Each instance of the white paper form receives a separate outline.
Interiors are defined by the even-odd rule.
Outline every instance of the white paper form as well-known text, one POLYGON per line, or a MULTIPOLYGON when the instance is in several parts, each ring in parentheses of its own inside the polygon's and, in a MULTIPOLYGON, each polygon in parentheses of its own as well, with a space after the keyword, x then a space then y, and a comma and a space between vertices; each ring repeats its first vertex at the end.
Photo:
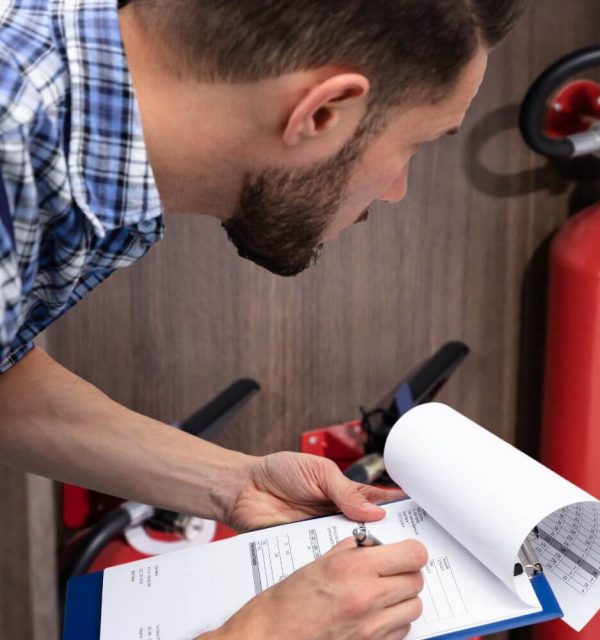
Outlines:
POLYGON ((512 575, 519 547, 538 523, 540 536, 536 544, 546 575, 565 614, 564 620, 579 631, 600 608, 600 589, 597 578, 600 562, 600 538, 595 523, 600 520, 600 503, 593 497, 447 406, 435 402, 417 407, 402 417, 393 429, 386 443, 385 460, 388 474, 446 530, 467 548, 507 585, 528 602, 528 598, 512 575), (560 528, 554 529, 557 517, 561 520, 560 528))
POLYGON ((104 573, 100 640, 189 640, 199 634, 219 626, 248 601, 263 590, 282 580, 299 567, 317 558, 338 541, 337 524, 345 525, 347 536, 353 524, 341 517, 341 522, 308 521, 241 535, 230 539, 108 569, 104 573))
POLYGON ((422 573, 425 579, 425 586, 420 595, 423 605, 423 616, 413 624, 406 640, 419 640, 533 613, 542 610, 529 580, 524 574, 519 577, 524 591, 535 604, 527 605, 513 591, 509 589, 458 542, 448 535, 430 515, 412 499, 387 505, 388 514, 385 520, 368 524, 368 528, 383 543, 410 538, 420 540, 428 548, 429 560, 422 573))
MULTIPOLYGON (((344 537, 348 537, 357 524, 337 515, 277 527, 241 535, 235 538, 106 570, 104 576, 100 640, 189 640, 199 634, 219 626, 254 596, 281 580, 300 567, 318 558, 344 537)), ((542 607, 526 605, 447 533, 412 499, 386 505, 387 516, 385 520, 369 524, 369 528, 383 543, 418 538, 428 547, 431 559, 423 571, 426 585, 422 594, 424 615, 412 627, 409 640, 423 640, 447 631, 463 629, 538 611, 542 607)), ((365 553, 357 548, 355 553, 365 553)))
POLYGON ((600 540, 598 536, 600 529, 600 510, 597 503, 579 503, 561 509, 542 521, 537 528, 539 536, 533 546, 544 568, 546 576, 563 610, 570 611, 569 622, 576 630, 580 630, 597 611, 600 604, 598 581, 600 574, 600 540))

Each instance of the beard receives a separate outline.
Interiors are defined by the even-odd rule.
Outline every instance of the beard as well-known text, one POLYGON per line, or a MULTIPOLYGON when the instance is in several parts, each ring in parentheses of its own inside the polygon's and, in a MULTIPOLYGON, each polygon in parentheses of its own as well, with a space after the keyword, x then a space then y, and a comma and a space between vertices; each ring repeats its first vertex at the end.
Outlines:
MULTIPOLYGON (((311 169, 293 170, 270 168, 258 173, 249 173, 245 176, 238 207, 232 217, 221 223, 240 256, 249 260, 277 275, 287 277, 299 274, 317 261, 322 250, 324 234, 345 201, 352 169, 363 153, 367 140, 373 135, 373 126, 365 122, 340 151, 333 157, 311 169)), ((364 211, 358 220, 365 220, 369 212, 364 211)))

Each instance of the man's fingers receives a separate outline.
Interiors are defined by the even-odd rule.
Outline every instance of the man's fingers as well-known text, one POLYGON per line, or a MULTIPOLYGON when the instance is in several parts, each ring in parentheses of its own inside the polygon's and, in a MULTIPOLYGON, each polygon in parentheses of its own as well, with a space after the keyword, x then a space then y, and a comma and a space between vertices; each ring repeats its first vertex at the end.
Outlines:
POLYGON ((423 612, 423 606, 422 601, 418 598, 413 598, 402 602, 385 610, 384 615, 386 619, 384 623, 384 628, 389 632, 403 628, 419 619, 423 612))
POLYGON ((416 571, 411 573, 406 573, 401 575, 385 577, 378 580, 377 586, 378 596, 376 594, 377 604, 384 608, 390 607, 409 599, 417 597, 423 589, 424 585, 424 579, 421 571, 416 571))
POLYGON ((387 634, 380 639, 382 640, 404 640, 410 632, 410 626, 406 626, 387 634))
POLYGON ((373 561, 373 565, 379 576, 392 576, 407 573, 412 573, 421 570, 428 560, 428 553, 426 547, 416 540, 407 540, 399 543, 385 544, 378 546, 369 548, 368 550, 372 555, 373 561))
POLYGON ((362 485, 361 492, 366 500, 370 502, 379 504, 401 499, 407 497, 405 492, 400 489, 385 489, 366 485, 362 485))
POLYGON ((323 489, 328 497, 349 519, 357 521, 370 521, 379 520, 385 517, 385 511, 373 503, 371 496, 378 496, 382 495, 382 490, 371 491, 373 488, 350 480, 343 475, 337 468, 329 467, 323 480, 324 484, 323 489))
POLYGON ((335 554, 353 549, 358 554, 358 558, 363 559, 368 563, 369 569, 381 577, 403 576, 407 574, 417 574, 428 561, 428 552, 424 545, 416 540, 408 540, 401 542, 361 548, 356 546, 354 538, 349 537, 344 539, 327 552, 324 556, 335 554))
POLYGON ((412 598, 383 610, 380 615, 379 621, 382 636, 387 636, 394 633, 399 634, 395 637, 403 638, 408 632, 412 623, 420 618, 423 613, 423 604, 419 598, 412 598), (404 635, 401 634, 404 630, 404 635))
POLYGON ((314 463, 319 475, 318 481, 321 489, 330 500, 349 518, 356 521, 376 521, 385 517, 385 510, 374 503, 383 502, 390 502, 407 496, 402 490, 396 489, 387 490, 366 485, 353 481, 344 476, 341 472, 331 461, 320 460, 314 463))
POLYGON ((380 612, 378 616, 377 625, 379 629, 376 637, 393 637, 397 639, 405 637, 410 629, 410 624, 414 622, 421 617, 423 609, 422 601, 418 598, 411 598, 393 606, 387 608, 380 612))

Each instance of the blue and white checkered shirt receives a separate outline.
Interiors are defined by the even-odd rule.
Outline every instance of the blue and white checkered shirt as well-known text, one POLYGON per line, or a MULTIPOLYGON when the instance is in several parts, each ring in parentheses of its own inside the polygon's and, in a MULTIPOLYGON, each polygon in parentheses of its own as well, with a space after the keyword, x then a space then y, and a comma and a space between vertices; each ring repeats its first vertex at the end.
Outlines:
POLYGON ((0 373, 8 369, 31 349, 33 338, 113 272, 142 257, 164 233, 159 196, 148 159, 118 23, 116 0, 0 0, 0 174, 5 187, 8 212, 0 222, 0 373))

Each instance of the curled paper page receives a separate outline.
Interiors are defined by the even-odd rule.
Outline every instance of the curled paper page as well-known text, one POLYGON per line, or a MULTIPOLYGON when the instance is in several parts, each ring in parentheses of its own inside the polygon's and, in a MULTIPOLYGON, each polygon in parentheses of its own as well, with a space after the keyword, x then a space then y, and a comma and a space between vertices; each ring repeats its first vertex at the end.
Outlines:
POLYGON ((546 576, 563 610, 565 622, 577 630, 581 629, 600 608, 600 587, 597 581, 600 570, 600 505, 595 498, 446 405, 432 402, 415 408, 402 417, 392 430, 386 444, 384 457, 388 474, 442 526, 510 588, 524 600, 528 598, 513 575, 518 552, 523 542, 536 527, 539 535, 533 542, 546 576))

